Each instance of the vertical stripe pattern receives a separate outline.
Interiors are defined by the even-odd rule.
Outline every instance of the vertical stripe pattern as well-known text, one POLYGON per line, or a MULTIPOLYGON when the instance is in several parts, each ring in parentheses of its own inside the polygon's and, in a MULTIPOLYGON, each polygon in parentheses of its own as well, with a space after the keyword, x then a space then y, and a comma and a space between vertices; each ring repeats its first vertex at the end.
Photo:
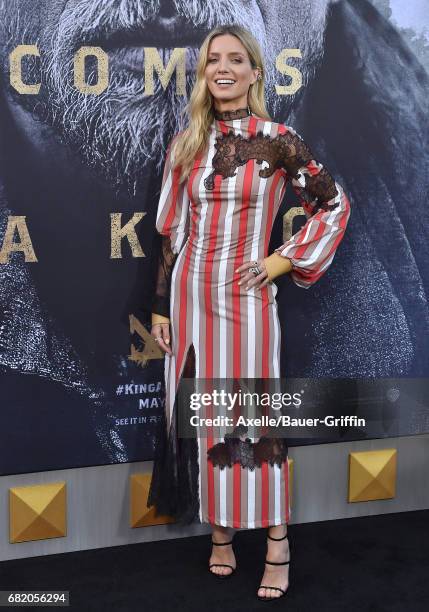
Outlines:
MULTIPOLYGON (((268 165, 253 158, 237 168, 234 176, 224 178, 219 174, 214 175, 214 189, 207 190, 203 181, 213 172, 216 139, 231 130, 247 138, 260 132, 273 138, 289 129, 283 125, 252 116, 227 121, 213 120, 207 149, 195 160, 189 179, 179 185, 178 178, 180 169, 172 169, 171 144, 167 153, 156 223, 158 232, 170 235, 173 248, 178 255, 172 274, 170 307, 172 354, 165 357, 166 411, 169 427, 178 387, 189 347, 193 345, 195 352, 196 391, 199 378, 280 378, 280 328, 276 300, 277 286, 272 284, 246 291, 244 285, 238 285, 239 275, 234 270, 244 262, 266 257, 273 224, 285 191, 288 176, 284 168, 278 167, 269 178, 259 177, 259 171, 268 165)), ((207 449, 222 440, 225 433, 219 426, 208 429, 208 435, 198 439, 200 521, 238 528, 254 528, 285 523, 290 521, 288 463, 272 466, 266 462, 252 471, 236 463, 222 469, 207 460, 207 449)), ((321 211, 313 215, 309 203, 303 203, 308 223, 289 241, 275 250, 290 258, 293 264, 292 279, 301 286, 308 287, 329 267, 348 220, 349 203, 340 185, 336 184, 340 206, 330 211, 321 211)), ((301 173, 314 175, 322 166, 313 159, 301 173)), ((201 416, 214 416, 213 407, 207 406, 201 416)), ((294 188, 299 193, 299 186, 295 180, 294 188)))

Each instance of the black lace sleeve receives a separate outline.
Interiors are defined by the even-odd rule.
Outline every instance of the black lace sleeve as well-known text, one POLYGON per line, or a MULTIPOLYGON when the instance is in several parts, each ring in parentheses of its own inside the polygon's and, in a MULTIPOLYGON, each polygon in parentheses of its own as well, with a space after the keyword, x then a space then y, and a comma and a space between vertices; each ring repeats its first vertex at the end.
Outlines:
POLYGON ((317 210, 321 209, 326 210, 332 210, 340 205, 340 191, 336 182, 329 172, 322 164, 315 160, 314 156, 308 145, 304 141, 290 126, 287 132, 279 136, 282 142, 283 147, 282 156, 283 164, 287 171, 292 181, 292 185, 296 193, 309 204, 313 204, 311 213, 315 214, 317 210))
POLYGON ((173 252, 171 246, 171 240, 169 236, 163 235, 161 238, 161 246, 158 259, 157 276, 155 292, 152 304, 152 312, 166 317, 170 317, 170 304, 171 276, 173 267, 178 255, 173 252))
POLYGON ((307 219, 306 223, 286 242, 274 249, 279 255, 289 258, 292 264, 290 276, 296 285, 305 288, 309 288, 326 273, 343 238, 350 215, 350 203, 341 185, 335 181, 326 168, 316 160, 307 144, 291 127, 287 127, 287 131, 280 136, 282 146, 281 159, 295 192, 299 199, 307 219))

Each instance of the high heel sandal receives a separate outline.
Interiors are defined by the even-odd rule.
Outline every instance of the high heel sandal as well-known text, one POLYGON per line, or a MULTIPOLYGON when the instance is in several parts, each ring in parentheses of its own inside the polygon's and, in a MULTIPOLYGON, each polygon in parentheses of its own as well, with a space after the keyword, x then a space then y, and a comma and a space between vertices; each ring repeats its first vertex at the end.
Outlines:
MULTIPOLYGON (((259 600, 264 601, 270 601, 279 599, 286 594, 289 587, 285 590, 278 587, 267 585, 261 584, 258 588, 258 592, 261 588, 277 590, 283 593, 278 597, 269 597, 257 595, 259 600)), ((290 563, 290 545, 289 547, 289 560, 282 562, 274 562, 266 560, 265 559, 265 563, 272 565, 286 565, 290 563)), ((288 538, 288 544, 289 542, 289 533, 287 532, 283 537, 279 538, 275 538, 271 536, 267 532, 267 537, 272 540, 279 541, 288 538)))
MULTIPOLYGON (((217 563, 213 563, 209 565, 209 568, 210 573, 217 577, 222 579, 227 578, 229 578, 235 572, 236 568, 228 564, 217 563), (214 566, 216 566, 229 567, 232 571, 229 573, 225 574, 221 574, 214 572, 211 571, 210 568, 214 566)), ((218 546, 222 546, 232 544, 233 540, 232 539, 228 542, 224 542, 218 543, 213 541, 213 538, 211 541, 213 545, 218 546)))

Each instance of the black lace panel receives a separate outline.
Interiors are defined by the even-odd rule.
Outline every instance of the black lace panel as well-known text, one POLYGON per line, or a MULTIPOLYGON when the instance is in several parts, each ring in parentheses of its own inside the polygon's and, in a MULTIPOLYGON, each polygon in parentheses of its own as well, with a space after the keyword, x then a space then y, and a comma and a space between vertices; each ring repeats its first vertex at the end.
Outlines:
MULTIPOLYGON (((261 165, 264 160, 269 166, 259 171, 259 177, 268 178, 279 168, 284 167, 291 178, 298 178, 299 170, 314 160, 312 152, 299 135, 292 131, 280 134, 273 138, 260 132, 245 139, 241 134, 236 134, 231 130, 226 134, 222 134, 216 137, 215 147, 216 151, 212 162, 214 170, 204 181, 206 189, 214 190, 214 177, 219 174, 224 178, 235 176, 237 168, 251 159, 255 159, 257 164, 261 165)), ((338 192, 333 178, 324 167, 317 173, 305 175, 305 191, 318 200, 318 207, 322 207, 327 202, 337 196, 338 192)), ((331 206, 335 208, 338 204, 331 206)))
POLYGON ((217 464, 222 470, 226 467, 232 467, 234 463, 239 463, 243 468, 247 468, 252 471, 257 467, 261 467, 263 462, 267 462, 272 466, 276 463, 279 467, 288 459, 288 447, 285 438, 273 438, 265 436, 261 436, 257 442, 252 442, 250 438, 241 439, 240 436, 232 434, 225 434, 224 442, 220 442, 211 447, 207 452, 207 456, 215 467, 217 464))
POLYGON ((161 237, 161 247, 159 257, 156 285, 152 308, 152 312, 168 317, 170 316, 170 302, 171 278, 173 267, 178 255, 173 252, 171 246, 171 241, 169 236, 163 235, 161 237))

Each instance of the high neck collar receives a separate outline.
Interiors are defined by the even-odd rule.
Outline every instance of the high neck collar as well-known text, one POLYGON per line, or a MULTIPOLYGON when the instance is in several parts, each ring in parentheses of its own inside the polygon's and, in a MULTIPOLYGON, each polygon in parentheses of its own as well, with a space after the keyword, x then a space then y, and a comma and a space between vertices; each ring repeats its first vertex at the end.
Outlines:
POLYGON ((219 110, 214 109, 214 116, 216 120, 225 121, 237 119, 244 118, 251 115, 251 112, 249 106, 233 110, 217 111, 219 110))

